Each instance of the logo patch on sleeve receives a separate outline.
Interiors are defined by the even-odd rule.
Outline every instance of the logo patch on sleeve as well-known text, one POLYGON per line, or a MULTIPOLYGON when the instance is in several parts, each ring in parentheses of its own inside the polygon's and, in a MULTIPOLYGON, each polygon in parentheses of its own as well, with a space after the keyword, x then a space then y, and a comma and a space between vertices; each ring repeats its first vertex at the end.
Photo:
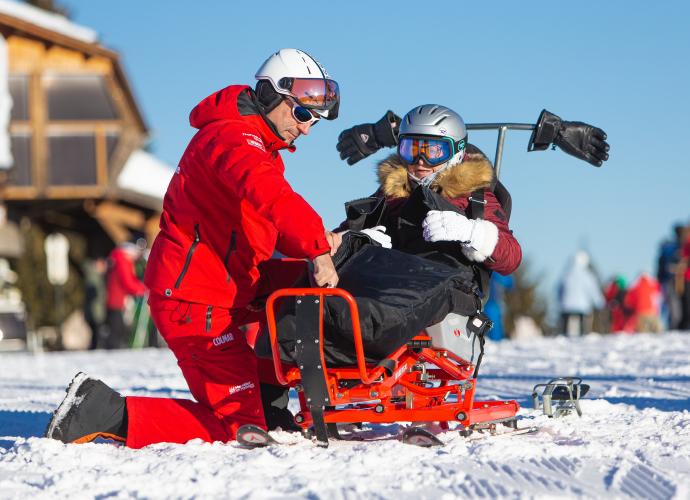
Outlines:
POLYGON ((262 141, 261 138, 255 135, 247 133, 244 133, 241 135, 246 136, 246 140, 248 144, 262 150, 262 151, 266 152, 262 141))
POLYGON ((496 209, 493 213, 501 220, 505 222, 506 218, 502 211, 500 209, 496 209))
POLYGON ((265 152, 265 148, 264 148, 263 144, 260 143, 252 139, 246 139, 248 144, 257 148, 260 149, 265 152))

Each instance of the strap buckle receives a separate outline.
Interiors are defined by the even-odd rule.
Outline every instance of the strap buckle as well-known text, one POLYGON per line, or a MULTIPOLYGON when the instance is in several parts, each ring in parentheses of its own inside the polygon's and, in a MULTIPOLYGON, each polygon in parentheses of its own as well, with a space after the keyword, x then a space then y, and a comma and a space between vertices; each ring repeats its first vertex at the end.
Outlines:
POLYGON ((486 200, 481 200, 475 199, 470 196, 469 199, 470 202, 474 202, 484 204, 482 205, 486 205, 489 202, 486 200))

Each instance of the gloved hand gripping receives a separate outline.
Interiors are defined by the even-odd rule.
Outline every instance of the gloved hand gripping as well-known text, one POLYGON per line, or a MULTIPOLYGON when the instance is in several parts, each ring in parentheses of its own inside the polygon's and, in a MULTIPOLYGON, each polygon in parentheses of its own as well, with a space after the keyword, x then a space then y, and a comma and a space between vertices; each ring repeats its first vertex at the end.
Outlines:
POLYGON ((547 111, 543 110, 531 137, 528 147, 528 151, 546 150, 552 144, 559 147, 568 154, 598 167, 609 158, 608 152, 611 146, 604 141, 607 137, 603 130, 581 122, 568 122, 547 111))

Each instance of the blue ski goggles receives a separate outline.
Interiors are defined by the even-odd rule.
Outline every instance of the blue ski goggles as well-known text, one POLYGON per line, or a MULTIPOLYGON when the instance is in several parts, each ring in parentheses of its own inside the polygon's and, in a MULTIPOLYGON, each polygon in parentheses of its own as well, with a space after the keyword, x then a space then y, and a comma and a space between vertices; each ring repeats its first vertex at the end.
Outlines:
POLYGON ((465 150, 465 139, 455 143, 451 138, 432 136, 427 137, 421 136, 399 136, 398 152, 401 158, 408 164, 416 164, 421 157, 429 166, 436 166, 448 161, 457 153, 465 150))

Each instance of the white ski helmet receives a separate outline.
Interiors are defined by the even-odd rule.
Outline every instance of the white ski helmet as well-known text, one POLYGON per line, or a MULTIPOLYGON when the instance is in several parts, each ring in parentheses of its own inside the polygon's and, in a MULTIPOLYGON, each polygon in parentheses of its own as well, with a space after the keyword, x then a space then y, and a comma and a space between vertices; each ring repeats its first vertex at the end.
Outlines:
POLYGON ((302 107, 313 110, 327 120, 337 119, 340 97, 338 84, 330 76, 324 67, 314 58, 305 52, 295 49, 282 49, 270 56, 256 73, 255 77, 258 81, 256 91, 259 101, 269 112, 281 103, 284 96, 290 96, 302 107))
POLYGON ((412 164, 423 158, 427 164, 435 167, 443 165, 441 169, 419 180, 423 185, 429 185, 440 171, 458 164, 464 160, 467 141, 467 132, 463 119, 451 109, 441 105, 423 105, 415 108, 406 114, 401 123, 398 141, 398 152, 403 161, 412 164))

